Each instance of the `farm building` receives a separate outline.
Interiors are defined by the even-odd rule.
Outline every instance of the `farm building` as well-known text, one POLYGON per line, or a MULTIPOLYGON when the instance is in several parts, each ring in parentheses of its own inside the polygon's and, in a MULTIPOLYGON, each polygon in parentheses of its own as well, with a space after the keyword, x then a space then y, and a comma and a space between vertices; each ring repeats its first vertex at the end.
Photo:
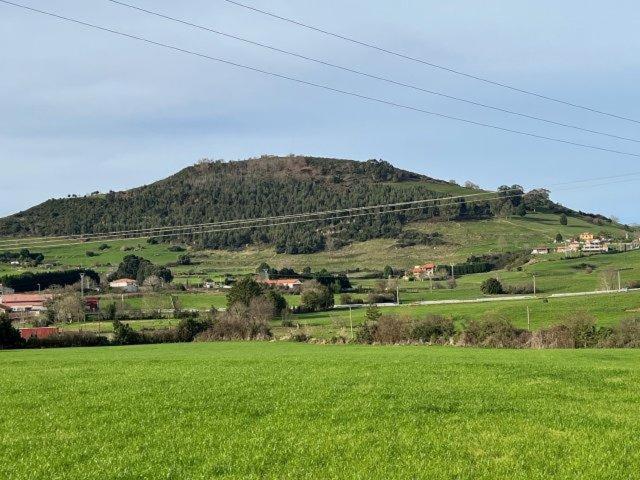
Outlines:
POLYGON ((26 340, 33 337, 38 338, 45 338, 58 333, 61 331, 56 327, 36 327, 34 328, 20 328, 19 331, 22 338, 26 340))
POLYGON ((29 313, 38 314, 46 310, 46 304, 52 297, 51 295, 39 294, 8 294, 0 296, 0 303, 10 308, 12 313, 29 313))
POLYGON ((138 284, 136 280, 127 278, 121 278, 123 279, 118 279, 110 282, 109 285, 110 288, 119 289, 129 293, 138 292, 138 284))
POLYGON ((604 253, 609 251, 609 244, 602 241, 598 239, 594 239, 587 242, 582 246, 581 251, 589 253, 604 253))
POLYGON ((593 240, 594 240, 595 237, 593 233, 587 232, 583 232, 585 233, 580 234, 579 239, 583 242, 589 242, 593 240))
POLYGON ((263 280, 260 282, 266 285, 277 288, 281 288, 291 290, 295 290, 299 289, 302 285, 302 280, 295 278, 291 279, 276 279, 271 280, 269 279, 263 280))
POLYGON ((414 266, 409 272, 408 271, 409 275, 417 279, 421 279, 433 277, 435 273, 437 266, 435 263, 426 263, 426 264, 414 266))
POLYGON ((575 241, 571 242, 569 242, 564 244, 557 247, 556 250, 559 253, 575 253, 579 251, 580 251, 580 243, 575 241))

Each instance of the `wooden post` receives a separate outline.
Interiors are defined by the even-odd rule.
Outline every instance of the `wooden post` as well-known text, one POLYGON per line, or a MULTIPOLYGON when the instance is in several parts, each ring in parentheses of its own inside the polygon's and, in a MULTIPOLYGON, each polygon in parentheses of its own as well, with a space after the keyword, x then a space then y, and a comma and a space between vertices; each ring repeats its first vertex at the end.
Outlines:
POLYGON ((527 313, 527 322, 528 330, 531 331, 530 320, 530 311, 529 306, 526 307, 527 313))

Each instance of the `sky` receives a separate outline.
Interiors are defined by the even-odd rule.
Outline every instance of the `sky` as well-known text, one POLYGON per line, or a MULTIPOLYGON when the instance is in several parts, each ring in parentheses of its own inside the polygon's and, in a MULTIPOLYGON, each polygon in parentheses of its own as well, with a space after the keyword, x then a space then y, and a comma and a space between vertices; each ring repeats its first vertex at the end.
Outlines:
MULTIPOLYGON (((95 191, 123 190, 157 181, 203 158, 235 160, 267 154, 296 154, 365 160, 381 158, 401 168, 460 183, 469 180, 485 188, 519 184, 527 188, 549 187, 553 199, 573 208, 615 216, 625 223, 640 222, 638 208, 640 177, 639 157, 595 150, 498 131, 337 94, 135 41, 0 4, 0 216, 18 212, 45 200, 95 191), (571 182, 622 175, 617 179, 571 182)), ((570 102, 640 120, 639 59, 640 6, 634 1, 621 0, 612 5, 593 0, 469 1, 284 0, 242 0, 247 4, 421 59, 570 102)), ((358 46, 252 12, 222 0, 129 0, 132 4, 262 43, 431 90, 640 141, 640 124, 604 116, 514 92, 358 46)), ((287 56, 145 14, 102 0, 15 0, 23 4, 189 50, 343 90, 484 123, 640 155, 640 145, 493 111, 381 82, 287 56)))

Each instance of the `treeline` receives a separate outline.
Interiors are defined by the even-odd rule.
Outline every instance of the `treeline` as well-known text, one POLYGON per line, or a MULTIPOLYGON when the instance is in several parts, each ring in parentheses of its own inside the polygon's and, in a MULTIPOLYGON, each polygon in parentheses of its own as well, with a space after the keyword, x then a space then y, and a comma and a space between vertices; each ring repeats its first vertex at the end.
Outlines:
POLYGON ((44 272, 27 272, 17 275, 8 275, 1 278, 0 283, 18 292, 33 291, 40 289, 45 289, 54 286, 66 286, 75 284, 80 282, 80 274, 83 273, 87 279, 90 279, 97 283, 100 282, 99 274, 93 270, 89 269, 78 269, 76 270, 71 270, 44 272))
MULTIPOLYGON (((434 180, 397 169, 386 162, 378 161, 359 162, 301 157, 230 162, 206 162, 188 168, 160 182, 125 192, 111 192, 105 195, 47 201, 26 211, 0 220, 0 235, 50 235, 95 233, 108 231, 272 216, 391 203, 447 196, 433 190, 434 180)), ((177 239, 207 248, 238 249, 250 244, 272 244, 282 253, 311 253, 326 249, 337 248, 350 242, 382 237, 396 238, 407 222, 442 216, 449 218, 483 218, 492 214, 489 203, 467 204, 461 199, 452 205, 430 204, 421 209, 328 221, 212 233, 191 237, 187 235, 177 239)))
POLYGON ((41 253, 31 252, 27 249, 22 249, 19 251, 8 251, 0 252, 0 263, 9 263, 15 261, 17 261, 24 264, 25 263, 31 266, 36 266, 44 261, 44 255, 41 253))

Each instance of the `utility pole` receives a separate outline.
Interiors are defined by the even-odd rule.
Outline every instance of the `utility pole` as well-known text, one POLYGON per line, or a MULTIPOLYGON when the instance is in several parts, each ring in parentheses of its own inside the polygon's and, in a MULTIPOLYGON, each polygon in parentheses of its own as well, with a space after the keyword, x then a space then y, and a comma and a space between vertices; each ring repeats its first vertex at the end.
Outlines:
POLYGON ((42 292, 41 291, 41 284, 39 283, 37 284, 38 288, 38 293, 42 292))
POLYGON ((527 315, 527 326, 529 331, 531 330, 530 321, 530 310, 529 306, 526 307, 527 315))
POLYGON ((618 286, 618 291, 620 291, 622 290, 621 285, 621 274, 620 270, 617 270, 618 286))
POLYGON ((397 305, 400 305, 399 288, 399 286, 397 283, 396 288, 396 301, 397 305))
POLYGON ((351 337, 353 340, 354 336, 353 329, 352 312, 352 308, 353 307, 349 306, 349 315, 350 325, 351 337))
POLYGON ((451 275, 453 280, 455 280, 454 268, 454 264, 451 264, 451 275))
POLYGON ((536 288, 536 276, 537 275, 533 274, 533 295, 536 296, 537 289, 536 288))
POLYGON ((78 275, 80 275, 81 291, 81 297, 84 298, 84 280, 85 274, 86 273, 82 272, 78 275))

